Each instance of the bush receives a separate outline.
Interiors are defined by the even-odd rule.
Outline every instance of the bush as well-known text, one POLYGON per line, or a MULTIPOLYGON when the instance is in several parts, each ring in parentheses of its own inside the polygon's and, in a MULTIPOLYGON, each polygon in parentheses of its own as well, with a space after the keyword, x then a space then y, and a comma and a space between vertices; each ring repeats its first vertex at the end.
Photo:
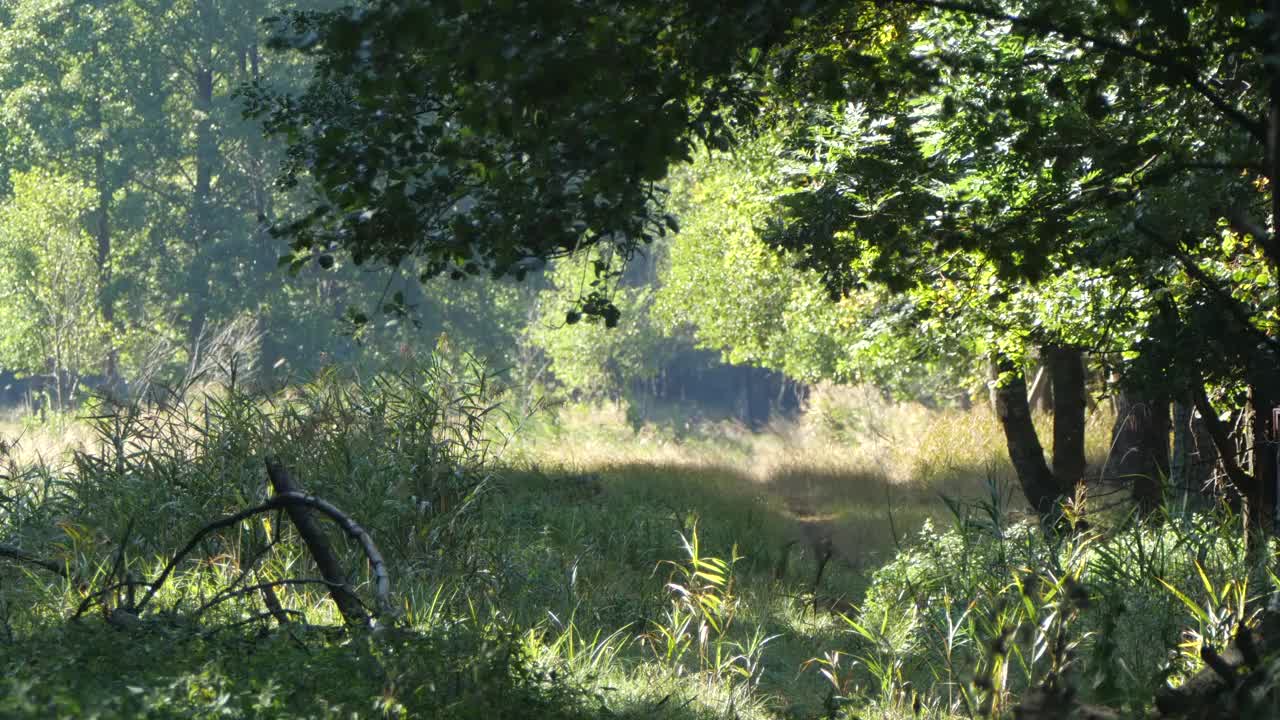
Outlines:
POLYGON ((846 620, 855 643, 849 655, 861 660, 863 695, 891 701, 909 689, 953 712, 1003 706, 1024 689, 1050 680, 1074 683, 1082 697, 1112 705, 1146 706, 1160 685, 1198 669, 1200 643, 1224 646, 1248 610, 1250 568, 1232 522, 1219 515, 1193 515, 1158 524, 1127 522, 1108 532, 1089 531, 1064 537, 1047 537, 1031 522, 1002 525, 1000 512, 969 513, 972 507, 958 506, 957 524, 941 532, 927 522, 915 542, 874 573, 868 593, 857 612, 846 620), (1181 642, 1183 653, 1170 654, 1181 642))

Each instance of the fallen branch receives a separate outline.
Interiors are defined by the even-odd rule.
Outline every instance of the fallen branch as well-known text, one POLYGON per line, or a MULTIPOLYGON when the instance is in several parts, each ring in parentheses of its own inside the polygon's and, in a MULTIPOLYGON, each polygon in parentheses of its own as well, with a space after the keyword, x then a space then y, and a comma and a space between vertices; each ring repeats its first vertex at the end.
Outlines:
MULTIPOLYGON (((351 625, 365 624, 368 618, 361 603, 346 583, 346 579, 337 558, 325 536, 313 519, 306 507, 295 505, 287 507, 286 511, 306 546, 322 576, 330 585, 329 592, 344 620, 351 625)), ((277 497, 300 491, 296 488, 283 465, 274 459, 268 458, 266 464, 268 478, 277 497)), ((340 517, 349 522, 349 518, 339 513, 340 517)))
MULTIPOLYGON (((256 614, 248 618, 225 625, 212 628, 204 632, 203 636, 207 638, 212 637, 219 632, 249 625, 260 621, 275 618, 279 623, 280 620, 275 611, 270 610, 256 614)), ((282 610, 280 611, 284 616, 295 615, 300 618, 305 619, 301 612, 294 610, 282 610)), ((283 624, 291 624, 286 620, 283 624)))
POLYGON ((76 612, 72 615, 71 620, 75 620, 82 616, 92 606, 94 602, 99 600, 104 596, 114 591, 123 589, 131 591, 133 587, 144 586, 148 586, 151 584, 143 581, 131 580, 126 580, 109 585, 93 592, 86 596, 77 608, 76 612))
POLYGON ((20 562, 37 566, 56 574, 64 578, 68 577, 65 567, 57 563, 38 557, 16 547, 5 545, 0 545, 0 557, 5 557, 20 562))
POLYGON ((290 578, 259 583, 242 587, 226 589, 216 594, 194 611, 193 617, 198 617, 214 607, 237 597, 241 597, 265 590, 273 590, 278 587, 315 585, 332 587, 328 581, 316 578, 290 578))
POLYGON ((212 522, 198 530, 189 541, 168 563, 140 601, 135 609, 139 614, 145 608, 176 568, 209 534, 235 525, 254 516, 275 510, 303 507, 319 511, 334 521, 346 534, 359 542, 369 562, 375 581, 375 594, 379 615, 395 615, 390 599, 390 583, 385 562, 369 534, 347 515, 327 501, 301 493, 291 492, 274 496, 264 503, 241 511, 212 522))
POLYGON ((1239 627, 1234 642, 1219 652, 1206 645, 1202 653, 1205 667, 1176 688, 1162 688, 1156 695, 1155 704, 1162 718, 1192 717, 1209 718, 1259 717, 1248 712, 1259 699, 1252 694, 1269 680, 1270 672, 1266 659, 1280 649, 1280 614, 1266 610, 1255 628, 1239 627))

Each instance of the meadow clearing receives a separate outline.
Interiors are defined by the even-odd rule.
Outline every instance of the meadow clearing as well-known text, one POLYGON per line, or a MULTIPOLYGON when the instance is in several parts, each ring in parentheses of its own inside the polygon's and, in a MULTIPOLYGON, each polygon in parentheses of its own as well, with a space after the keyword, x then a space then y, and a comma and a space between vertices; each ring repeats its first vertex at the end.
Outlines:
MULTIPOLYGON (((1231 579, 1245 560, 1227 522, 1209 515, 1183 514, 1160 528, 1134 526, 1121 512, 1097 519, 1098 529, 1056 541, 1045 540, 1019 507, 996 423, 988 409, 942 410, 888 403, 875 393, 834 387, 816 392, 805 414, 755 434, 729 422, 627 424, 618 406, 561 406, 516 419, 484 401, 484 382, 428 367, 364 384, 321 380, 271 400, 215 389, 168 408, 9 424, 2 500, 5 543, 60 565, 60 574, 15 561, 0 565, 0 636, 6 665, 0 705, 4 717, 424 716, 754 718, 874 716, 979 716, 1006 711, 1024 689, 1076 666, 1097 697, 1139 703, 1168 677, 1197 668, 1193 639, 1220 640, 1249 590, 1231 579), (302 486, 357 518, 387 558, 397 615, 371 633, 349 633, 279 511, 234 523, 206 537, 159 588, 145 613, 134 609, 165 562, 199 527, 264 497, 263 448, 286 463, 302 486), (271 585, 284 615, 263 611, 265 585, 271 585)), ((373 578, 354 542, 340 552, 357 592, 368 599, 373 578)), ((1090 457, 1104 458, 1110 422, 1104 406, 1090 420, 1090 457)))

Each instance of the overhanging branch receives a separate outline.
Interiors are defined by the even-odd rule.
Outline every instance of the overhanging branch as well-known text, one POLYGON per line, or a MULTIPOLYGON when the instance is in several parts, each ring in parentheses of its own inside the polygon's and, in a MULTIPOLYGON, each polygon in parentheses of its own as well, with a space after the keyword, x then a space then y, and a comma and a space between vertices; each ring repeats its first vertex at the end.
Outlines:
POLYGON ((1009 23, 1015 27, 1030 30, 1041 36, 1057 35, 1069 40, 1084 42, 1177 74, 1192 88, 1224 116, 1239 126, 1260 143, 1267 143, 1267 125, 1231 104, 1204 81, 1195 67, 1162 55, 1142 50, 1128 43, 1077 28, 1061 25, 1048 18, 1022 16, 970 3, 947 0, 880 0, 884 3, 902 4, 951 11, 1009 23))
POLYGON ((1227 290, 1211 277, 1174 241, 1168 239, 1162 234, 1139 221, 1135 223, 1135 230, 1152 240, 1169 251, 1186 272, 1190 276, 1221 301, 1230 315, 1241 325, 1243 330, 1257 339, 1273 352, 1280 353, 1280 341, 1264 332, 1253 323, 1251 313, 1227 290))

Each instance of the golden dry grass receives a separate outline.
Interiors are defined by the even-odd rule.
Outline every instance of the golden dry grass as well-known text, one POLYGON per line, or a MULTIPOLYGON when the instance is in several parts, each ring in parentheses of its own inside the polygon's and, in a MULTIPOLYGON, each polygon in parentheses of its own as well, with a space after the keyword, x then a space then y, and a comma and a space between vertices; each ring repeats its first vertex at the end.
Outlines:
POLYGON ((57 467, 68 461, 74 451, 93 451, 97 443, 94 432, 88 424, 73 416, 42 422, 15 412, 10 412, 0 416, 0 445, 5 455, 23 466, 41 464, 57 467))
MULTIPOLYGON (((625 410, 615 405, 561 407, 551 428, 518 440, 512 456, 545 468, 580 473, 631 475, 639 466, 695 478, 719 468, 754 485, 745 492, 764 491, 781 502, 795 523, 797 539, 811 541, 816 533, 830 538, 838 554, 853 564, 874 563, 907 535, 917 532, 926 518, 945 522, 951 515, 943 498, 991 500, 993 491, 1016 512, 1022 505, 997 419, 986 404, 967 409, 931 409, 915 403, 893 403, 868 388, 821 386, 814 391, 806 412, 795 421, 773 423, 768 432, 752 433, 732 422, 714 423, 679 434, 667 426, 647 425, 635 430, 627 424, 625 410)), ((1107 449, 1112 419, 1106 407, 1098 407, 1088 416, 1087 447, 1091 465, 1100 465, 1107 449)), ((1047 453, 1052 451, 1049 418, 1037 418, 1047 453)))
MULTIPOLYGON (((531 464, 554 473, 598 474, 620 484, 648 482, 657 475, 709 484, 701 493, 731 499, 764 495, 791 520, 794 540, 813 544, 818 536, 830 539, 838 555, 852 564, 874 564, 907 536, 916 533, 926 519, 944 523, 951 515, 944 498, 990 500, 994 491, 1015 512, 1022 506, 997 419, 985 404, 968 410, 927 408, 919 404, 890 402, 869 388, 825 385, 815 388, 806 411, 796 420, 774 422, 766 432, 754 433, 730 421, 673 429, 674 422, 631 427, 624 408, 616 405, 567 405, 556 409, 552 423, 518 433, 504 458, 511 465, 531 464)), ((12 414, 0 417, 0 439, 10 458, 22 464, 38 462, 57 467, 68 461, 73 450, 95 452, 98 441, 88 423, 72 414, 44 423, 12 414)), ((1090 413, 1086 441, 1091 465, 1100 465, 1108 449, 1111 415, 1104 406, 1090 413)), ((1037 418, 1045 443, 1051 438, 1049 418, 1037 418)))

